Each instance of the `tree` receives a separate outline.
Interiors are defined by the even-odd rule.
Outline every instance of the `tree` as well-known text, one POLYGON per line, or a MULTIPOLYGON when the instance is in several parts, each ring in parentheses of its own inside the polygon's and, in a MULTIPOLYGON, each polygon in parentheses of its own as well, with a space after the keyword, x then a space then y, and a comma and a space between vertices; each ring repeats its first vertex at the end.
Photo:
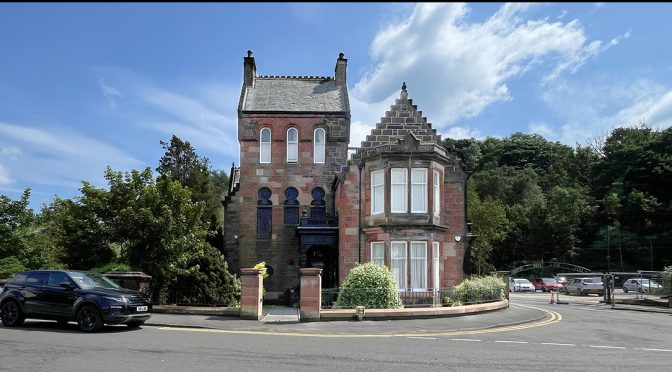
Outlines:
POLYGON ((471 245, 471 261, 476 269, 475 271, 478 276, 492 271, 496 268, 491 262, 491 254, 496 244, 504 240, 507 235, 508 221, 504 204, 499 200, 489 196, 481 200, 474 188, 473 182, 468 183, 468 218, 473 224, 473 232, 478 236, 471 245))
POLYGON ((37 215, 28 207, 30 195, 30 189, 25 189, 20 200, 14 201, 4 195, 0 197, 0 273, 0 277, 25 269, 48 269, 61 267, 55 245, 51 235, 44 225, 41 217, 37 215))

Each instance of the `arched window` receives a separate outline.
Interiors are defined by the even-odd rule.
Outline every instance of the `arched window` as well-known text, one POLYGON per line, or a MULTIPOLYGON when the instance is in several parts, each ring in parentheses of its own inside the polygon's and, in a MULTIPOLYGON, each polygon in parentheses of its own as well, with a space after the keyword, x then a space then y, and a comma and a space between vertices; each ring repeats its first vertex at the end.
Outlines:
POLYGON ((325 163, 325 146, 326 138, 324 129, 320 128, 316 128, 314 132, 314 163, 325 163))
POLYGON ((326 203, 324 199, 325 195, 324 189, 320 187, 317 187, 313 189, 311 194, 313 199, 311 203, 311 220, 317 220, 322 221, 326 220, 326 203))
POLYGON ((268 128, 262 128, 260 132, 260 163, 271 163, 271 130, 268 128))
POLYGON ((297 200, 298 194, 298 190, 293 187, 289 187, 284 191, 285 196, 284 207, 284 224, 299 224, 299 203, 297 200))
POLYGON ((289 128, 287 131, 287 163, 298 163, 298 132, 296 128, 289 128))
POLYGON ((272 229, 272 203, 270 199, 272 194, 271 189, 264 187, 258 190, 257 213, 257 238, 262 239, 271 239, 272 229))

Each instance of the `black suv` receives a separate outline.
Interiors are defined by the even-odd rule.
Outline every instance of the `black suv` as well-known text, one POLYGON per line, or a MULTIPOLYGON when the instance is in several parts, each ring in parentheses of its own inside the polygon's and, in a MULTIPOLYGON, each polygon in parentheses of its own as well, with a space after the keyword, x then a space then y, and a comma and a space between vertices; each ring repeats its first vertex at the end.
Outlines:
POLYGON ((32 318, 55 320, 64 324, 75 319, 81 331, 92 332, 100 330, 104 324, 125 324, 132 329, 138 327, 150 318, 152 306, 148 298, 135 291, 122 288, 101 274, 87 272, 75 271, 38 270, 22 272, 7 281, 0 294, 0 317, 4 326, 11 327, 21 325, 27 317, 32 318))

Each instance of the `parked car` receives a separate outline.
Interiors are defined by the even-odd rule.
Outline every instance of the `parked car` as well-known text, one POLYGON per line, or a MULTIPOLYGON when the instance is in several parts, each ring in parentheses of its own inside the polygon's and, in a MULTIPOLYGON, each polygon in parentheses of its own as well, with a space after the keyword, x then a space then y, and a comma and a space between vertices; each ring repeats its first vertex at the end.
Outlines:
POLYGON ((517 278, 515 279, 511 279, 509 283, 509 291, 517 292, 524 291, 535 292, 535 288, 533 284, 528 280, 526 279, 517 278))
POLYGON ((536 278, 532 282, 536 290, 542 290, 543 292, 550 291, 560 290, 563 286, 559 283, 553 278, 536 278))
POLYGON ((570 294, 582 295, 593 294, 597 294, 600 296, 604 296, 604 285, 600 277, 585 277, 583 278, 575 278, 570 281, 564 288, 565 293, 570 294))
POLYGON ((40 271, 28 271, 17 274, 6 283, 0 295, 0 318, 4 326, 9 327, 20 326, 26 318, 54 320, 64 324, 75 320, 82 331, 93 332, 100 330, 104 324, 124 324, 131 328, 137 328, 151 317, 152 305, 148 298, 138 292, 122 288, 101 274, 77 271, 38 270, 40 271))
POLYGON ((654 281, 647 278, 631 278, 623 283, 623 292, 626 293, 629 291, 635 291, 641 293, 648 293, 652 290, 655 291, 655 290, 663 287, 660 284, 654 281))

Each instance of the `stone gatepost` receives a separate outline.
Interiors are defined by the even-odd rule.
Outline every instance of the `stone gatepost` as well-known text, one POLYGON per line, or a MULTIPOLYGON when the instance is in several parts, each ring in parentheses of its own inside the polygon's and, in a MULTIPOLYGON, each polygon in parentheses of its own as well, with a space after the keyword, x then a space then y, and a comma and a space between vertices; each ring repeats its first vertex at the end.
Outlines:
POLYGON ((509 300, 509 282, 510 272, 508 271, 498 271, 494 272, 495 275, 503 280, 506 286, 504 290, 504 294, 506 299, 509 300))
POLYGON ((321 273, 322 269, 316 268, 300 268, 300 321, 320 321, 321 296, 321 273))
POLYGON ((248 268, 243 268, 241 271, 241 306, 240 317, 243 319, 261 320, 262 316, 263 294, 263 279, 260 269, 248 268))

